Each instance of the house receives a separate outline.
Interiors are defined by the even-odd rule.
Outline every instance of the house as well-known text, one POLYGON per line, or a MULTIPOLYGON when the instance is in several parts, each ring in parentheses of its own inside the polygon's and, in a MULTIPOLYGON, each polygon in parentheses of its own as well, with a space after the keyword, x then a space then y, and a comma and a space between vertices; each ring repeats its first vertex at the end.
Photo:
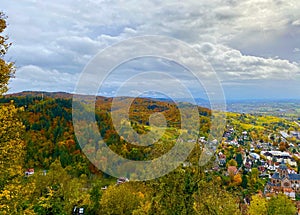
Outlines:
POLYGON ((226 155, 221 152, 220 152, 218 156, 219 165, 224 166, 226 165, 226 155))
POLYGON ((78 208, 76 205, 73 210, 73 213, 71 214, 76 215, 84 215, 84 208, 78 208))
POLYGON ((255 153, 251 153, 248 155, 251 155, 249 156, 255 160, 259 160, 260 159, 260 155, 259 155, 255 153))
POLYGON ((192 163, 186 161, 182 163, 182 167, 184 167, 184 168, 192 166, 192 163))
POLYGON ((239 147, 239 145, 238 141, 234 140, 232 141, 231 141, 227 144, 234 146, 239 147))
POLYGON ((228 167, 227 171, 228 175, 236 175, 238 171, 236 166, 228 166, 228 167))
POLYGON ((246 136, 247 135, 247 131, 244 131, 243 130, 242 135, 246 136))
POLYGON ((280 131, 280 135, 284 138, 285 138, 285 139, 290 137, 289 134, 283 131, 280 131))
POLYGON ((295 138, 300 139, 300 132, 296 131, 290 131, 290 135, 293 137, 297 137, 295 138))
POLYGON ((25 171, 25 175, 26 177, 30 176, 34 174, 34 169, 32 168, 30 168, 25 171))
POLYGON ((261 151, 261 155, 265 156, 267 160, 275 162, 279 162, 279 163, 283 162, 287 163, 291 166, 297 167, 297 163, 291 156, 288 152, 274 151, 261 151))
POLYGON ((205 137, 200 137, 199 140, 199 142, 204 143, 205 141, 205 137))
POLYGON ((252 168, 252 164, 251 160, 247 160, 244 165, 247 170, 250 170, 252 168))
POLYGON ((126 182, 129 182, 129 179, 125 177, 121 177, 117 179, 117 185, 122 184, 126 182))
POLYGON ((283 188, 283 190, 284 194, 291 198, 292 199, 296 200, 295 199, 296 195, 294 190, 291 188, 283 188))
POLYGON ((283 192, 288 196, 292 198, 294 198, 296 193, 300 193, 300 174, 292 173, 291 172, 283 162, 282 164, 280 164, 277 170, 272 176, 266 186, 265 192, 268 193, 272 193, 283 192))
POLYGON ((265 172, 266 171, 266 167, 261 165, 262 166, 258 166, 258 170, 261 172, 265 172))

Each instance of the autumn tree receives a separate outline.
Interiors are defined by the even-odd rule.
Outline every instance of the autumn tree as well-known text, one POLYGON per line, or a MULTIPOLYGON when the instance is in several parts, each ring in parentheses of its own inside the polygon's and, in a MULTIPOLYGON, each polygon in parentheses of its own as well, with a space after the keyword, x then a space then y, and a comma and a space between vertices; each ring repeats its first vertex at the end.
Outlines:
POLYGON ((0 167, 1 171, 0 182, 0 203, 1 201, 0 209, 7 211, 7 214, 14 214, 17 210, 17 205, 20 197, 21 183, 20 178, 23 174, 24 145, 24 143, 21 137, 24 130, 22 123, 17 116, 19 110, 12 103, 8 105, 4 105, 0 106, 0 167))
POLYGON ((3 12, 0 12, 0 95, 4 94, 8 89, 8 82, 10 78, 11 77, 12 77, 15 71, 14 64, 11 62, 6 62, 4 58, 5 55, 8 49, 11 44, 7 42, 8 38, 8 37, 2 34, 4 30, 5 30, 7 25, 6 21, 6 17, 3 12))
MULTIPOLYGON (((18 203, 21 197, 21 182, 20 177, 23 171, 24 147, 24 143, 22 139, 22 133, 25 131, 21 121, 18 117, 18 112, 21 110, 14 106, 13 101, 9 104, 0 106, 0 167, 1 171, 0 182, 0 211, 4 214, 18 214, 18 203)), ((3 36, 2 34, 6 27, 6 16, 0 11, 0 96, 8 90, 8 84, 9 78, 13 75, 15 70, 13 62, 6 62, 4 57, 10 45, 7 41, 7 36, 3 36)))
POLYGON ((194 204, 193 194, 198 190, 198 181, 203 177, 199 173, 195 172, 191 169, 185 169, 177 168, 177 169, 162 177, 149 182, 149 186, 153 189, 153 195, 151 207, 149 214, 193 214, 194 212, 193 206, 194 204))
POLYGON ((147 214, 148 206, 151 202, 147 202, 146 192, 143 192, 143 189, 139 189, 139 185, 135 184, 131 184, 131 182, 129 183, 122 184, 115 186, 109 186, 107 190, 103 194, 100 203, 100 208, 101 214, 120 214, 124 215, 137 214, 147 214), (139 211, 145 213, 136 213, 139 211))
POLYGON ((268 202, 268 212, 267 214, 271 215, 275 214, 280 215, 292 215, 296 214, 297 210, 296 207, 290 199, 284 194, 278 194, 278 195, 271 198, 268 202))
POLYGON ((266 199, 260 195, 257 194, 257 195, 252 196, 252 200, 249 207, 248 212, 249 215, 263 215, 267 214, 268 204, 266 199))
POLYGON ((284 194, 281 193, 276 196, 272 196, 270 200, 267 200, 259 194, 252 196, 252 200, 248 209, 248 214, 251 215, 275 215, 273 214, 280 215, 292 215, 296 214, 297 210, 291 199, 290 199, 284 194))
POLYGON ((46 174, 37 173, 28 180, 31 180, 34 185, 34 192, 31 196, 31 198, 29 207, 32 207, 36 213, 41 214, 70 214, 74 206, 82 206, 90 204, 90 196, 87 190, 86 191, 87 177, 83 175, 77 178, 73 178, 67 173, 68 167, 63 168, 59 160, 55 160, 50 166, 50 170, 46 174))
POLYGON ((284 142, 280 142, 279 145, 279 150, 283 152, 286 151, 286 144, 284 142))
POLYGON ((208 182, 201 181, 199 184, 199 191, 194 194, 195 202, 194 207, 196 214, 202 215, 207 214, 212 214, 219 215, 228 214, 235 215, 240 214, 239 208, 236 200, 233 195, 232 195, 225 190, 220 187, 220 186, 221 185, 216 182, 212 182, 206 183, 208 182))
POLYGON ((227 167, 232 166, 238 167, 236 166, 238 166, 238 162, 237 164, 236 160, 232 159, 228 161, 226 165, 227 167))

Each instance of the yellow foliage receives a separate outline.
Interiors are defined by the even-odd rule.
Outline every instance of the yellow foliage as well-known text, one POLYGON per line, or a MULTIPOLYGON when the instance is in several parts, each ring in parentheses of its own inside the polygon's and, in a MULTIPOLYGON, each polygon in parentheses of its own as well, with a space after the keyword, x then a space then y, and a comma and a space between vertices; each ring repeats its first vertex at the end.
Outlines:
POLYGON ((233 179, 234 184, 236 185, 240 185, 242 182, 242 178, 240 174, 236 174, 233 179))
POLYGON ((19 109, 17 108, 12 103, 8 105, 4 105, 0 106, 0 169, 1 169, 0 184, 1 188, 0 193, 1 210, 5 214, 14 214, 17 210, 18 200, 22 198, 22 191, 20 183, 20 179, 23 175, 23 162, 25 150, 24 149, 24 142, 22 139, 22 134, 24 131, 24 127, 22 123, 18 118, 18 113, 19 109))

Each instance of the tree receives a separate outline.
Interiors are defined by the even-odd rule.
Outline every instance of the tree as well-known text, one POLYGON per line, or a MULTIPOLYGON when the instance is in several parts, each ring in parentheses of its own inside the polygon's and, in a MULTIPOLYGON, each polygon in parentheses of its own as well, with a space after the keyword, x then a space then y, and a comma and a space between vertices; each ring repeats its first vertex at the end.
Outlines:
POLYGON ((24 148, 24 143, 21 137, 24 131, 24 127, 21 122, 17 116, 19 110, 12 103, 8 105, 4 105, 0 106, 0 167, 1 171, 0 182, 0 210, 4 210, 4 214, 13 214, 17 212, 18 203, 21 196, 21 177, 23 174, 23 162, 25 153, 24 148))
POLYGON ((251 178, 257 180, 259 177, 259 170, 256 168, 252 168, 251 171, 251 178))
POLYGON ((243 158, 241 153, 239 153, 236 155, 236 159, 235 159, 238 165, 239 168, 243 163, 243 158))
POLYGON ((154 180, 149 183, 153 191, 153 195, 150 213, 148 214, 193 214, 194 212, 193 206, 194 204, 193 194, 198 190, 198 182, 202 177, 197 171, 195 172, 191 169, 184 169, 178 168, 172 172, 160 178, 154 180))
POLYGON ((14 64, 11 62, 6 62, 4 59, 4 57, 8 49, 11 44, 7 42, 8 38, 7 36, 3 35, 2 34, 4 30, 5 30, 7 25, 6 22, 6 17, 3 12, 0 12, 0 95, 1 95, 6 92, 7 92, 8 88, 8 82, 10 78, 11 77, 12 77, 15 71, 14 64))
MULTIPOLYGON (((18 113, 21 109, 16 108, 12 102, 9 104, 0 106, 0 167, 1 171, 0 182, 0 211, 4 214, 14 214, 18 213, 18 203, 22 196, 21 193, 21 177, 23 173, 24 145, 22 138, 22 135, 25 129, 21 121, 18 117, 18 113)), ((4 61, 4 57, 10 45, 7 41, 8 37, 2 35, 2 34, 6 27, 6 16, 0 11, 0 96, 8 90, 8 81, 15 71, 13 63, 4 61)))
POLYGON ((240 174, 236 174, 235 176, 234 174, 232 185, 240 185, 242 182, 242 178, 240 174))
POLYGON ((198 192, 196 192, 194 196, 195 198, 195 202, 194 207, 196 214, 202 215, 211 214, 219 215, 228 214, 235 215, 240 214, 240 213, 237 202, 233 195, 232 195, 225 190, 221 188, 219 184, 216 182, 209 182, 209 183, 202 181, 201 180, 198 192))
POLYGON ((248 179, 246 175, 244 173, 242 176, 242 181, 241 186, 245 189, 247 189, 248 185, 248 179))
POLYGON ((271 215, 275 215, 273 214, 280 215, 292 215, 296 214, 297 210, 291 199, 290 199, 284 194, 281 193, 276 196, 270 197, 272 198, 268 201, 263 197, 260 194, 252 196, 252 200, 248 209, 248 214, 251 215, 266 215, 264 214, 271 215))
POLYGON ((292 215, 296 214, 297 210, 296 207, 290 199, 284 194, 278 194, 278 195, 271 198, 268 202, 268 214, 271 215, 275 214, 280 215, 292 215))
POLYGON ((267 200, 260 195, 257 194, 252 196, 252 200, 249 207, 248 212, 249 215, 265 215, 267 214, 268 204, 267 200))
POLYGON ((232 166, 238 167, 236 166, 238 165, 236 161, 237 160, 232 159, 227 162, 227 167, 232 166))
POLYGON ((107 186, 107 184, 100 180, 96 180, 94 184, 92 186, 89 193, 90 193, 90 198, 91 202, 90 207, 90 213, 93 214, 99 214, 100 212, 100 201, 103 194, 103 190, 101 188, 105 186, 107 186))
POLYGON ((286 151, 286 144, 284 142, 280 142, 279 145, 279 150, 283 152, 284 151, 286 151))
POLYGON ((103 194, 100 202, 101 212, 100 214, 108 214, 106 215, 112 214, 129 215, 133 214, 137 210, 141 210, 141 208, 145 202, 146 198, 144 193, 138 190, 136 186, 131 185, 130 181, 129 183, 122 184, 117 186, 109 186, 108 188, 103 194))
POLYGON ((85 175, 83 175, 77 178, 72 178, 67 172, 68 166, 64 169, 61 165, 61 163, 59 160, 55 160, 50 166, 50 168, 46 175, 44 175, 37 173, 33 176, 31 176, 29 180, 31 180, 34 185, 34 192, 31 196, 30 203, 32 204, 28 207, 32 207, 36 213, 41 214, 70 214, 74 206, 84 206, 90 204, 90 195, 86 189, 87 179, 85 175))

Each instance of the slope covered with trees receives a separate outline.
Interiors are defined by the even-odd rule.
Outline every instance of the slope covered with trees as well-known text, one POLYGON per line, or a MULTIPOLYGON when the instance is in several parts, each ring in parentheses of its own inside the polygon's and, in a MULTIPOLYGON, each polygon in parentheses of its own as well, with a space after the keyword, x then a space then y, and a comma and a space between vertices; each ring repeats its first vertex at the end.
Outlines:
MULTIPOLYGON (((26 92, 17 94, 4 96, 0 100, 2 107, 9 107, 14 100, 15 109, 24 109, 15 113, 14 119, 21 120, 20 124, 24 131, 19 133, 25 144, 22 171, 31 168, 35 168, 35 174, 30 177, 18 177, 22 191, 15 207, 17 212, 24 211, 34 214, 70 214, 74 206, 84 207, 88 214, 237 214, 246 213, 244 201, 245 195, 250 196, 263 189, 262 181, 254 171, 249 175, 241 175, 225 176, 219 173, 209 171, 214 165, 214 157, 204 166, 199 166, 198 162, 201 155, 201 145, 197 144, 186 162, 188 165, 182 166, 162 177, 154 180, 142 182, 130 182, 116 186, 116 179, 100 171, 87 159, 75 137, 72 122, 72 104, 71 95, 63 93, 26 92)), ((180 129, 178 125, 180 124, 179 111, 175 103, 170 102, 139 98, 135 99, 130 108, 130 122, 133 129, 140 133, 147 133, 150 128, 148 119, 151 113, 158 112, 164 114, 167 120, 168 128, 158 142, 148 147, 136 146, 125 140, 116 132, 112 124, 111 113, 111 98, 97 97, 95 117, 97 121, 99 131, 110 148, 118 154, 131 160, 146 160, 158 157, 166 152, 172 147, 180 129)), ((255 121, 255 116, 229 113, 227 121, 239 127, 248 123, 254 127, 248 129, 251 133, 251 138, 263 138, 264 131, 270 129, 274 126, 284 126, 289 122, 276 118, 262 117, 255 121)), ((211 115, 210 110, 199 107, 199 120, 201 124, 200 132, 201 136, 207 137, 209 131, 211 115)), ((242 160, 241 154, 238 150, 235 157, 233 150, 232 155, 228 155, 228 165, 235 166, 241 166, 242 160)), ((267 207, 258 210, 275 210, 270 205, 277 201, 291 201, 281 198, 268 201, 267 207)), ((256 210, 254 204, 249 207, 249 212, 256 210)), ((242 132, 245 127, 239 128, 242 132)), ((257 197, 253 196, 255 203, 257 197)), ((88 132, 88 129, 81 132, 88 132)))

